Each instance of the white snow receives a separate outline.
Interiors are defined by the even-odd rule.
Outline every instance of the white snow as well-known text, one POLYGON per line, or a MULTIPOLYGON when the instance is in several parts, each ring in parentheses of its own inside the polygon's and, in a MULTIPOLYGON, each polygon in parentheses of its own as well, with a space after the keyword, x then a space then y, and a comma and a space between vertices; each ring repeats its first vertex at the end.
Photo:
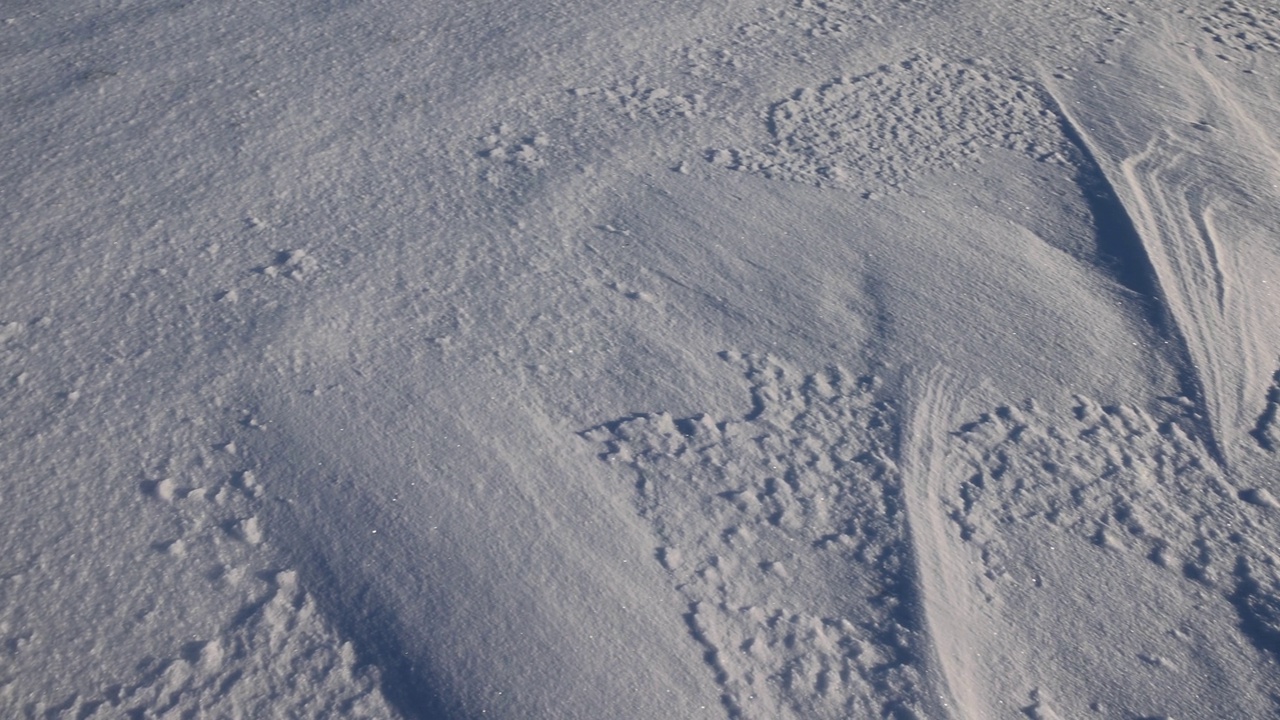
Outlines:
POLYGON ((1000 3, 897 0, 402 2, 14 2, 0 10, 0 717, 741 718, 1031 718, 1268 717, 1280 709, 1280 64, 1280 13, 1265 0, 1000 3))

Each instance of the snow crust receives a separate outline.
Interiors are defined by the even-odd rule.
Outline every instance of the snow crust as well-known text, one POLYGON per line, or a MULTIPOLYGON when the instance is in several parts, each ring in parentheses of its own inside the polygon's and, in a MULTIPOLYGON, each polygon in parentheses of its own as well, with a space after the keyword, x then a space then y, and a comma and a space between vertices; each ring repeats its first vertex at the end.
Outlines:
POLYGON ((2 717, 737 718, 1244 718, 1280 714, 1280 12, 1265 0, 1130 0, 1120 3, 881 0, 423 2, 348 0, 245 4, 216 0, 12 1, 0 8, 0 709, 2 717))

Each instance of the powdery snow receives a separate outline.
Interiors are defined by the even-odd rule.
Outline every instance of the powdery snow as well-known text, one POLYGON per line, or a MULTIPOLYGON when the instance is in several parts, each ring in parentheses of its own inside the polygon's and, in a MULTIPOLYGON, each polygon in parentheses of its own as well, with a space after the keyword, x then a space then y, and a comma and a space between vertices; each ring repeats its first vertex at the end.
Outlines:
POLYGON ((734 718, 1268 718, 1280 703, 1280 56, 1280 14, 1263 0, 1129 0, 1120 4, 801 0, 677 4, 594 0, 244 3, 74 0, 0 7, 0 714, 5 717, 734 718))

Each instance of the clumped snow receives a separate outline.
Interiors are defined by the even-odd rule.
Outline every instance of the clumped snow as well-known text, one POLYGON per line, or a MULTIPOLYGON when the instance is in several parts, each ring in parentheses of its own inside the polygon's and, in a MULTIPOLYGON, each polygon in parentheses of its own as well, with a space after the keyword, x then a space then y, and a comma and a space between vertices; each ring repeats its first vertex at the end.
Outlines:
POLYGON ((0 716, 24 718, 200 717, 541 718, 1036 718, 1269 717, 1280 711, 1280 10, 1261 0, 1131 0, 1115 4, 810 0, 692 4, 590 0, 266 2, 10 2, 0 12, 0 716))

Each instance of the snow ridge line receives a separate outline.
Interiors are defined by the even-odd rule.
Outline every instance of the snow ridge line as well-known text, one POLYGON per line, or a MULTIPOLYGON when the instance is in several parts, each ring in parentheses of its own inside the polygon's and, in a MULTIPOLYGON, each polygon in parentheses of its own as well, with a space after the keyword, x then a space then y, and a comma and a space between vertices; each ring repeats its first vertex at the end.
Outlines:
POLYGON ((1184 198, 1176 201, 1162 189, 1161 172, 1175 168, 1184 153, 1176 152, 1170 162, 1164 136, 1156 136, 1143 151, 1122 161, 1119 170, 1125 192, 1121 192, 1092 139, 1060 99, 1047 79, 1043 85, 1050 101, 1062 120, 1064 133, 1078 147, 1086 162, 1096 168, 1102 185, 1119 201, 1128 229, 1139 239, 1144 261, 1142 271, 1152 278, 1155 299, 1172 320, 1163 328, 1176 343, 1181 362, 1189 369, 1186 390, 1204 413, 1192 421, 1211 459, 1225 470, 1229 465, 1223 421, 1225 380, 1212 352, 1214 329, 1223 323, 1222 310, 1226 304, 1227 286, 1212 228, 1212 200, 1199 210, 1198 219, 1184 198), (1195 280, 1205 276, 1213 278, 1210 288, 1195 280), (1194 243, 1187 237, 1188 231, 1196 237, 1194 243))
POLYGON ((1168 178, 1168 174, 1177 172, 1185 156, 1182 150, 1171 144, 1177 141, 1176 135, 1167 132, 1153 139, 1146 149, 1122 162, 1121 171, 1133 195, 1140 229, 1171 313, 1183 338, 1201 389, 1207 424, 1213 435, 1208 448, 1222 467, 1228 467, 1226 427, 1239 413, 1229 412, 1227 369, 1214 350, 1223 347, 1229 339, 1221 336, 1226 324, 1225 316, 1227 287, 1219 259, 1221 254, 1211 230, 1213 200, 1200 209, 1181 189, 1177 178, 1168 178), (1174 188, 1174 192, 1166 192, 1166 186, 1174 188))
POLYGON ((954 570, 964 565, 950 554, 954 544, 948 538, 954 527, 947 517, 944 501, 946 454, 950 423, 957 415, 956 402, 960 395, 958 378, 946 368, 934 367, 922 372, 907 371, 905 386, 906 405, 899 440, 899 458, 905 504, 905 521, 911 557, 911 580, 918 606, 916 621, 924 632, 928 687, 932 690, 930 716, 965 720, 989 716, 981 699, 985 694, 959 660, 964 653, 963 640, 947 633, 946 617, 965 612, 963 599, 968 581, 954 570))

